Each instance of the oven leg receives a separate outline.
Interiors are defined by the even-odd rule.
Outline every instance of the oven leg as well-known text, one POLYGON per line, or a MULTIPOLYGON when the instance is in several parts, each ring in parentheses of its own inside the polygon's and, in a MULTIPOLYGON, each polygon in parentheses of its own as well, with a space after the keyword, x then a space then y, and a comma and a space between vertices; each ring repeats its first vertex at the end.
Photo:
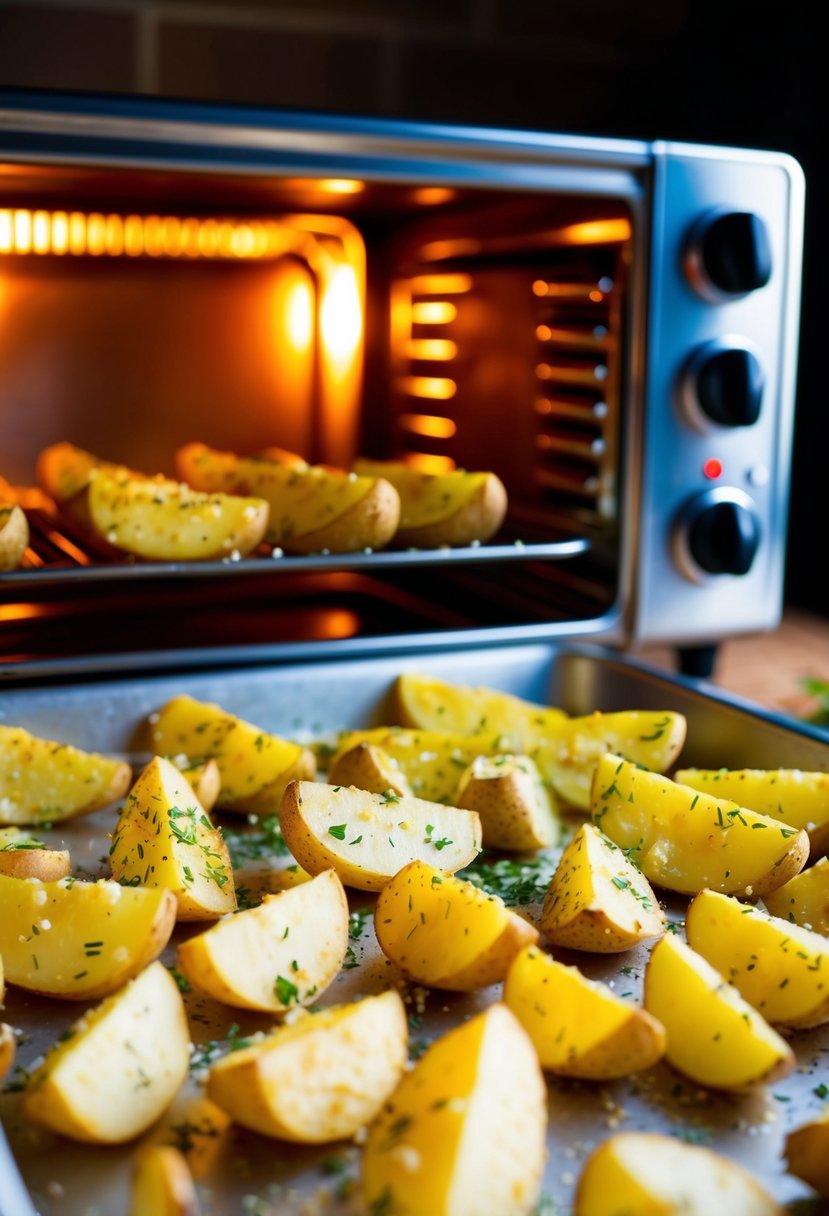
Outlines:
POLYGON ((706 679, 711 677, 715 669, 718 646, 714 644, 681 647, 677 648, 678 669, 681 674, 706 679))

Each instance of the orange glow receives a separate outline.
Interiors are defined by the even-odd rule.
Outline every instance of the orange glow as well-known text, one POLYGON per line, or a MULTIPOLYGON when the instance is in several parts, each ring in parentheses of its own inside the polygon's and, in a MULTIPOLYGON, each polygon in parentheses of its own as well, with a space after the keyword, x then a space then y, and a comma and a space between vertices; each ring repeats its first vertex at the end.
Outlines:
POLYGON ((457 467, 455 461, 447 456, 422 453, 410 453, 405 458, 405 464, 423 473, 439 475, 451 472, 457 467))
POLYGON ((631 238, 631 224, 626 218, 616 218, 578 223, 567 226, 557 231, 555 235, 562 243, 576 245, 591 245, 623 242, 631 238))
POLYGON ((589 298, 592 302, 599 303, 603 301, 604 295, 601 291, 597 290, 591 290, 589 294, 589 298))
POLYGON ((99 256, 106 251, 105 239, 106 231, 106 222, 103 216, 98 214, 92 214, 87 217, 87 252, 94 256, 99 256))
POLYGON ((472 290, 472 280, 469 274, 435 274, 416 276, 410 282, 410 289, 413 295, 445 294, 461 294, 472 290))
POLYGON ((11 211, 6 209, 0 209, 0 253, 7 253, 13 250, 14 243, 13 234, 13 223, 11 211))
POLYGON ((472 238, 458 238, 450 240, 435 241, 421 247, 420 254, 423 261, 439 261, 457 257, 469 256, 479 253, 482 246, 479 240, 472 238))
POLYGON ((124 243, 123 221, 120 216, 113 215, 108 217, 105 222, 105 236, 104 241, 106 253, 111 256, 119 256, 123 253, 124 243))
POLYGON ((537 377, 542 380, 547 380, 551 378, 552 373, 552 369, 550 365, 546 363, 537 364, 536 371, 537 377))
POLYGON ((358 180, 350 179, 333 179, 322 179, 312 183, 316 188, 325 193, 339 195, 351 195, 363 192, 366 184, 358 180))
POLYGON ((15 250, 24 253, 30 252, 32 237, 32 217, 29 211, 19 210, 14 213, 14 242, 15 250))
POLYGON ((457 385, 453 380, 443 378, 410 376, 401 378, 399 385, 402 392, 408 395, 412 396, 438 400, 448 400, 455 396, 457 385))
POLYGON ((40 254, 48 252, 50 247, 50 225, 48 213, 42 211, 34 212, 32 223, 32 246, 34 252, 40 254))
POLYGON ((406 346, 407 353, 411 359, 444 361, 454 359, 457 354, 457 343, 447 339, 432 338, 428 339, 410 339, 406 346))
POLYGON ((457 191, 453 189, 445 187, 424 187, 415 190, 412 194, 412 200, 419 204, 428 206, 436 205, 451 201, 457 197, 457 191))
POLYGON ((411 319, 413 323, 422 324, 443 324, 452 322, 457 316, 457 308, 455 304, 449 301, 423 301, 412 304, 411 319))
POLYGON ((342 363, 350 362, 359 347, 362 335, 362 314, 360 294, 355 274, 351 266, 343 263, 333 271, 323 293, 320 314, 321 340, 329 354, 335 361, 342 363))
POLYGON ((310 349, 313 337, 314 321, 312 292, 304 278, 296 281, 289 290, 286 302, 286 320, 285 331, 289 342, 297 352, 304 352, 310 349))
POLYGON ((457 428, 453 420, 440 416, 417 414, 403 414, 398 421, 401 428, 412 433, 432 438, 445 439, 451 438, 456 434, 457 428))
POLYGON ((86 216, 80 213, 75 212, 70 215, 69 222, 69 252, 73 255, 81 255, 86 253, 86 216))
POLYGON ((69 216, 63 212, 55 212, 51 218, 51 252, 61 256, 69 251, 69 216))
POLYGON ((141 256, 144 252, 144 224, 140 216, 131 215, 126 218, 124 229, 124 249, 127 255, 131 257, 141 256))
POLYGON ((36 618, 48 615, 48 606, 41 604, 18 603, 14 604, 0 605, 0 622, 17 621, 36 618))
POLYGON ((532 291, 536 296, 543 297, 548 294, 548 284, 542 280, 534 280, 532 287, 532 291))
POLYGON ((539 325, 536 329, 536 337, 542 341, 548 341, 552 336, 552 331, 550 327, 546 325, 539 325))

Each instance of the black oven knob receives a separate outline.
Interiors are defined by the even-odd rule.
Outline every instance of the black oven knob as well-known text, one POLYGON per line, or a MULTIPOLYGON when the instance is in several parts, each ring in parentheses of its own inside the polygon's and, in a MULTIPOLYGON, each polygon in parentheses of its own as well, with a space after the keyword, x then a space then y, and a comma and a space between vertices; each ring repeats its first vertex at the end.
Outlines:
POLYGON ((718 487, 698 495, 688 501, 680 511, 674 531, 674 555, 683 573, 693 581, 704 582, 709 575, 745 576, 750 570, 759 547, 761 532, 755 507, 749 496, 734 488, 718 487))
POLYGON ((757 356, 737 338, 726 338, 721 341, 705 344, 695 351, 685 369, 682 379, 682 397, 690 420, 704 429, 711 422, 724 427, 752 426, 759 418, 765 384, 764 372, 757 356))
POLYGON ((691 231, 686 254, 686 271, 693 285, 707 298, 721 300, 743 295, 764 287, 770 280, 772 269, 771 248, 766 224, 756 215, 749 212, 721 212, 702 217, 691 231))

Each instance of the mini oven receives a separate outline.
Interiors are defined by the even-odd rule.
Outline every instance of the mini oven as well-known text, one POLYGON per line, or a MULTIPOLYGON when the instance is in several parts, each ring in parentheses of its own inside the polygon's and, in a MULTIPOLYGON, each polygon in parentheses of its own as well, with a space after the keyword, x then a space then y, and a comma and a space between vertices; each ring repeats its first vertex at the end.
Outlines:
POLYGON ((423 470, 492 469, 507 487, 510 506, 504 529, 489 543, 464 549, 279 557, 263 552, 243 561, 177 565, 101 562, 32 500, 32 545, 21 568, 0 577, 0 664, 11 679, 84 671, 251 662, 581 638, 618 646, 664 640, 692 652, 728 634, 774 628, 781 609, 800 294, 804 182, 791 157, 765 152, 126 99, 0 93, 0 472, 15 486, 32 486, 38 451, 62 439, 149 473, 171 472, 173 450, 192 439, 246 454, 277 444, 313 461, 346 467, 356 455, 402 460, 423 470))

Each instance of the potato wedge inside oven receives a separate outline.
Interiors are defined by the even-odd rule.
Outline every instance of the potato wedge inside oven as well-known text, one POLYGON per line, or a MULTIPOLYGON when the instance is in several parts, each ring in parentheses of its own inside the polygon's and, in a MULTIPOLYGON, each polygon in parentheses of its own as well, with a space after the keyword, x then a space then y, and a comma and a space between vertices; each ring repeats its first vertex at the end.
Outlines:
POLYGON ((102 809, 123 796, 130 784, 133 772, 128 764, 97 753, 87 752, 64 743, 40 738, 19 727, 0 725, 0 825, 28 826, 46 822, 56 822, 102 809))
POLYGON ((0 573, 8 572, 17 569, 21 563, 30 539, 30 532, 27 518, 21 506, 3 500, 1 485, 0 488, 0 573))

